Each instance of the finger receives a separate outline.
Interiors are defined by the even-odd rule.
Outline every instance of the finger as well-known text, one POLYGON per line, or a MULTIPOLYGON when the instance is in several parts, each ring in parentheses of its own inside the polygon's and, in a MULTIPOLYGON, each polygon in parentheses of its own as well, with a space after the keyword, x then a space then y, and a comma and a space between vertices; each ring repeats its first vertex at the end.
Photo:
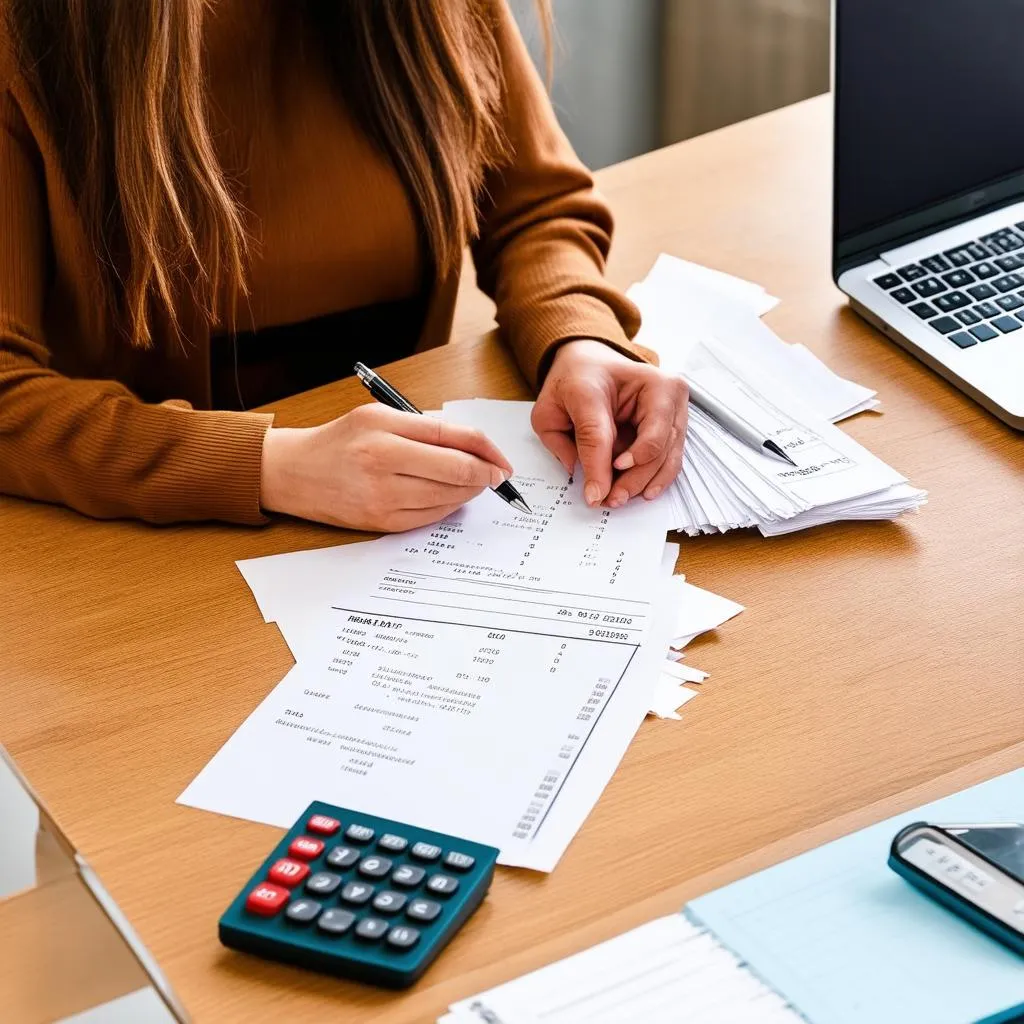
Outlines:
POLYGON ((644 497, 650 500, 659 496, 664 490, 681 473, 688 415, 688 406, 684 406, 677 415, 673 438, 669 448, 668 454, 662 466, 644 489, 644 497))
MULTIPOLYGON (((388 465, 395 473, 465 488, 497 487, 509 476, 503 469, 491 462, 458 449, 425 444, 402 436, 394 435, 388 465)), ((444 502, 438 501, 431 504, 440 504, 444 502)))
POLYGON ((545 431, 538 434, 538 438, 544 445, 559 461, 569 476, 573 474, 578 458, 576 444, 568 434, 557 431, 545 431))
POLYGON ((681 379, 663 376, 655 379, 642 388, 638 396, 633 421, 636 426, 636 438, 632 445, 615 460, 615 468, 621 470, 654 462, 659 465, 663 462, 679 408, 686 404, 687 395, 685 385, 681 379))
POLYGON ((608 394, 598 385, 585 385, 567 390, 565 397, 566 408, 573 421, 575 444, 585 476, 584 495, 587 505, 596 506, 607 497, 612 481, 612 449, 616 431, 608 394))
POLYGON ((477 486, 462 486, 425 479, 415 476, 398 475, 392 478, 393 508, 404 511, 421 509, 445 505, 459 506, 474 498, 485 490, 488 484, 477 486))
POLYGON ((381 405, 365 407, 368 411, 364 415, 373 419, 376 425, 383 429, 411 440, 434 446, 461 450, 497 465, 512 476, 513 468, 497 447, 480 431, 464 425, 449 423, 434 417, 414 414, 391 409, 381 405))
POLYGON ((418 509, 399 510, 391 513, 386 517, 383 525, 386 532, 403 532, 440 521, 458 509, 461 504, 450 504, 418 509))
POLYGON ((641 466, 636 466, 622 473, 614 480, 605 503, 608 508, 617 508, 623 505, 631 498, 643 492, 662 468, 664 460, 654 461, 641 466))
POLYGON ((559 461, 569 476, 573 474, 578 458, 576 446, 572 436, 573 422, 563 407, 553 398, 547 390, 542 390, 531 413, 531 424, 540 441, 559 461))

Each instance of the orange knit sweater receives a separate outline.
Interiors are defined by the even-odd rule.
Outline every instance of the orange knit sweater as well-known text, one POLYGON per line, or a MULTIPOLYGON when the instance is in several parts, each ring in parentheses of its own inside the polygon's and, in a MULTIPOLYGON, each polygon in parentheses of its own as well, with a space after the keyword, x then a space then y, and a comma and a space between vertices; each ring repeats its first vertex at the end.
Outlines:
MULTIPOLYGON (((131 348, 103 321, 97 259, 89 248, 47 124, 13 58, 9 41, 0 33, 0 492, 64 504, 96 517, 136 517, 156 522, 203 519, 258 523, 262 442, 271 416, 211 409, 210 337, 219 327, 188 318, 187 351, 168 343, 143 351, 131 348)), ((275 0, 222 0, 208 17, 206 39, 211 115, 219 158, 240 188, 257 242, 249 279, 251 297, 241 329, 270 327, 412 296, 421 288, 423 270, 414 212, 392 168, 358 131, 320 66, 295 52, 295 36, 283 30, 275 0)), ((636 309, 601 277, 612 230, 610 214, 561 131, 504 0, 494 0, 506 98, 503 124, 515 154, 512 163, 486 183, 481 235, 473 250, 480 284, 496 300, 500 327, 526 377, 535 384, 553 345, 573 337, 596 337, 635 357, 644 355, 628 341, 639 325, 636 309)), ((434 282, 419 348, 447 342, 459 282, 452 276, 434 282)))

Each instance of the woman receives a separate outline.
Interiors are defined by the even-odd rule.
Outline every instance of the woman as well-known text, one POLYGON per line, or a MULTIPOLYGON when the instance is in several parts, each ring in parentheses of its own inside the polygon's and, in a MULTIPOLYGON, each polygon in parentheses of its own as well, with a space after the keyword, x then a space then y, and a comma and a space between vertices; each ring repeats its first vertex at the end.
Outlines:
POLYGON ((369 405, 312 429, 280 429, 245 408, 348 374, 357 358, 375 365, 448 340, 464 246, 471 242, 480 285, 496 300, 500 327, 528 381, 541 387, 532 422, 542 440, 570 471, 580 455, 587 502, 615 507, 634 496, 656 497, 679 470, 686 406, 683 385, 657 370, 629 340, 639 326, 636 309, 601 278, 611 232, 610 214, 560 131, 504 0, 3 0, 0 36, 0 491, 67 505, 96 517, 135 517, 155 522, 210 519, 258 524, 269 510, 360 529, 405 530, 440 518, 512 470, 496 447, 476 432, 369 405))

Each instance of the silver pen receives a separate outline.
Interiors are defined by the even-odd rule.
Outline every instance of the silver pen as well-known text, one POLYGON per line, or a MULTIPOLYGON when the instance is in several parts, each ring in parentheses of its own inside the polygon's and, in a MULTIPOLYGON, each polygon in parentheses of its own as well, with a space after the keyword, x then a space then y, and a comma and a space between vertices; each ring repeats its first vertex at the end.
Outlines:
POLYGON ((726 430, 739 440, 755 450, 772 455, 796 467, 796 463, 776 441, 766 437, 704 390, 699 385, 687 379, 690 401, 718 423, 726 430))

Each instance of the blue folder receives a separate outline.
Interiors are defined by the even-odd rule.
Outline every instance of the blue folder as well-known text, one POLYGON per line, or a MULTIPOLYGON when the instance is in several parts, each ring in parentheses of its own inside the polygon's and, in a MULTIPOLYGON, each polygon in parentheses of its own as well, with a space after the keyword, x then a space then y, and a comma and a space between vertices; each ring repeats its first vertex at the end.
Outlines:
POLYGON ((1024 821, 1024 772, 1023 768, 850 835, 713 892, 688 904, 687 913, 714 933, 772 987, 815 1024, 992 1024, 1024 1019, 1024 960, 917 891, 886 865, 891 840, 902 826, 920 820, 941 823, 1024 821))

